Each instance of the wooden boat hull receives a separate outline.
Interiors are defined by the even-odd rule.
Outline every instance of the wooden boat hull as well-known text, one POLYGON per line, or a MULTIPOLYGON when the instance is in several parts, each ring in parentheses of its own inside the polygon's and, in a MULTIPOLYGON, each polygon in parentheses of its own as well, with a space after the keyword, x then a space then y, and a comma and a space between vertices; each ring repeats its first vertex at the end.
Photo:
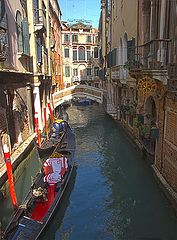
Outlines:
MULTIPOLYGON (((39 239, 39 238, 45 229, 51 219, 65 192, 72 175, 73 171, 75 168, 74 156, 75 150, 75 139, 73 134, 70 128, 68 128, 67 132, 64 138, 65 142, 67 139, 67 146, 61 149, 59 145, 57 146, 52 154, 56 154, 60 153, 68 158, 70 163, 67 171, 63 178, 62 182, 58 182, 55 186, 55 190, 54 195, 51 194, 49 195, 50 190, 48 186, 48 195, 49 197, 47 202, 40 203, 39 201, 31 211, 31 205, 33 197, 33 190, 34 186, 40 185, 41 181, 43 178, 43 173, 38 173, 34 182, 31 188, 23 202, 23 204, 19 208, 14 215, 7 228, 5 232, 4 239, 13 240, 18 240, 16 239, 25 240, 30 240, 39 239), (45 216, 41 215, 44 209, 45 216), (52 201, 50 205, 51 198, 52 201), (53 200, 52 198, 53 195, 53 200)), ((52 185, 51 188, 52 191, 52 185)))
MULTIPOLYGON (((57 139, 52 138, 46 139, 43 141, 41 146, 36 145, 37 147, 38 152, 40 157, 43 158, 41 157, 49 156, 54 150, 58 144, 62 145, 67 129, 65 131, 61 132, 61 134, 59 138, 57 139)), ((67 125, 67 128, 70 128, 69 124, 65 121, 67 125)))

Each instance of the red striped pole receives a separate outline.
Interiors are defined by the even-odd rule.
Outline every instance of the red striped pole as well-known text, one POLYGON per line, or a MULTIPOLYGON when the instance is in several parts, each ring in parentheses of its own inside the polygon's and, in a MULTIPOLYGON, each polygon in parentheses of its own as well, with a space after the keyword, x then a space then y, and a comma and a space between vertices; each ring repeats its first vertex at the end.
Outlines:
POLYGON ((50 113, 50 115, 52 123, 54 122, 54 118, 53 113, 51 106, 49 101, 48 106, 50 113))
POLYGON ((12 203, 15 209, 16 208, 18 207, 16 195, 15 190, 13 178, 12 166, 11 161, 9 150, 9 147, 5 144, 4 143, 3 150, 4 154, 4 158, 6 165, 8 179, 9 187, 12 203))
POLYGON ((37 136, 37 140, 39 147, 41 144, 41 138, 39 128, 38 114, 39 113, 35 112, 35 120, 34 118, 35 122, 35 129, 37 136))
POLYGON ((44 110, 44 122, 45 132, 48 137, 48 131, 47 118, 46 112, 46 108, 45 106, 43 112, 44 110))

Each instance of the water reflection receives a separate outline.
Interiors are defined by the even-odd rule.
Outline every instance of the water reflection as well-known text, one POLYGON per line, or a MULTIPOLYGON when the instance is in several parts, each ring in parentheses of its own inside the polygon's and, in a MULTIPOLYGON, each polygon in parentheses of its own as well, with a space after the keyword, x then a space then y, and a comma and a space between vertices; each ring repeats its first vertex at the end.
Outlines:
MULTIPOLYGON (((75 132, 77 145, 76 156, 78 166, 77 173, 77 177, 70 183, 73 183, 63 200, 55 215, 42 238, 44 240, 107 240, 127 240, 150 239, 173 240, 177 240, 177 219, 174 214, 173 210, 159 188, 153 177, 151 168, 147 164, 142 158, 140 153, 131 142, 119 124, 107 115, 100 106, 94 105, 85 107, 72 107, 68 109, 69 121, 75 132)), ((35 162, 31 161, 30 169, 33 169, 35 162)), ((30 172, 28 177, 25 175, 28 179, 32 175, 30 172)), ((20 183, 25 189, 25 184, 20 183)))
POLYGON ((76 184, 71 196, 71 201, 58 232, 61 239, 69 239, 73 240, 78 239, 121 239, 132 240, 152 238, 163 239, 177 239, 177 220, 172 209, 160 190, 152 175, 152 171, 148 165, 142 159, 141 154, 130 141, 125 133, 119 124, 112 120, 109 116, 105 115, 104 111, 97 106, 82 107, 82 114, 84 114, 84 125, 80 118, 78 125, 75 110, 78 111, 77 107, 68 110, 70 117, 71 126, 73 120, 77 141, 77 160, 79 165, 76 184))
MULTIPOLYGON (((34 177, 40 168, 39 160, 39 156, 36 149, 33 149, 29 155, 21 164, 16 170, 15 173, 16 178, 15 191, 16 191, 18 204, 20 205, 28 192, 32 182, 32 177, 34 177)), ((9 221, 11 216, 13 213, 13 209, 11 201, 9 194, 5 199, 1 201, 0 212, 0 220, 2 224, 4 230, 9 221)))
MULTIPOLYGON (((53 239, 61 239, 59 235, 58 230, 60 227, 67 208, 70 203, 70 196, 74 187, 76 178, 77 170, 77 168, 75 167, 72 174, 66 191, 63 196, 62 200, 59 205, 56 211, 56 213, 52 219, 50 224, 49 225, 46 229, 44 233, 41 237, 40 239, 42 240, 53 239)), ((67 236, 68 234, 68 230, 63 234, 67 236)), ((66 237, 65 239, 67 239, 66 237)))

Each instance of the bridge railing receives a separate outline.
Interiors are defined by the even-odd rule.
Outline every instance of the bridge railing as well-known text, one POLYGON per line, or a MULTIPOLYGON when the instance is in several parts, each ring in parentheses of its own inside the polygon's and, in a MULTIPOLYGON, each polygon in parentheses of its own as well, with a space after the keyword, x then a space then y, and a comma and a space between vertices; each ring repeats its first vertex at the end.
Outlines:
POLYGON ((102 103, 103 101, 103 93, 102 89, 99 89, 91 86, 85 85, 75 85, 70 87, 69 87, 59 91, 53 94, 53 97, 54 107, 56 107, 64 102, 72 99, 75 97, 85 97, 92 100, 97 101, 95 102, 102 103))

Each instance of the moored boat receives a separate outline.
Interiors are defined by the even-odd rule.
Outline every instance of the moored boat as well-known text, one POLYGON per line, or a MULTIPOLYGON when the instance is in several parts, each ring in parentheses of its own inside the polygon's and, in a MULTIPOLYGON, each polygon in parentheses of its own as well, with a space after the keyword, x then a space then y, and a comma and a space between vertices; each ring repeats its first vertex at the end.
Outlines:
POLYGON ((70 128, 69 124, 65 121, 62 122, 62 123, 64 127, 61 128, 59 133, 57 137, 56 135, 54 138, 53 134, 50 133, 48 139, 46 136, 45 138, 42 142, 41 146, 39 146, 37 145, 38 152, 40 157, 48 156, 49 155, 53 152, 56 147, 56 146, 60 145, 60 146, 64 145, 64 137, 68 128, 70 128))
POLYGON ((16 211, 6 229, 4 235, 4 239, 13 240, 18 240, 16 239, 25 240, 37 240, 41 235, 45 229, 53 215, 55 210, 62 199, 63 196, 75 167, 74 161, 75 145, 75 138, 74 134, 70 128, 68 128, 64 137, 66 143, 66 147, 62 148, 58 145, 50 156, 45 162, 41 171, 36 176, 34 182, 22 204, 16 211))

